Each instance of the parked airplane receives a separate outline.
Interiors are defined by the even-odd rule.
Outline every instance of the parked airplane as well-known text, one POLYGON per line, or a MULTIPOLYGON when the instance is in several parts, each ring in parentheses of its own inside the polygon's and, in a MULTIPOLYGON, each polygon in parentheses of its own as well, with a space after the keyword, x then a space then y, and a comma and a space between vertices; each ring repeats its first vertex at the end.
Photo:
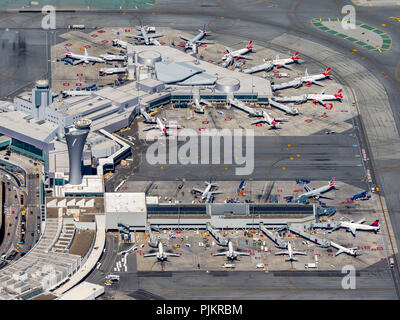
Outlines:
POLYGON ((213 256, 226 256, 228 260, 233 260, 237 259, 238 256, 247 256, 251 255, 248 253, 237 251, 236 252, 233 248, 233 245, 231 241, 228 241, 228 251, 218 253, 214 253, 213 256))
POLYGON ((287 68, 287 65, 294 63, 298 63, 299 58, 298 56, 298 52, 294 52, 296 53, 291 57, 286 59, 279 59, 279 56, 277 55, 275 60, 272 60, 271 62, 275 67, 279 68, 283 67, 287 68))
POLYGON ((294 250, 290 242, 288 242, 288 250, 280 251, 281 252, 276 252, 275 255, 286 255, 290 256, 284 261, 297 261, 298 259, 293 256, 296 255, 307 255, 305 252, 297 251, 294 250))
POLYGON ((340 227, 345 228, 349 231, 355 236, 356 234, 356 230, 370 231, 374 231, 376 233, 380 230, 379 221, 380 220, 376 220, 370 225, 364 225, 365 219, 362 219, 356 222, 350 221, 351 222, 345 221, 341 221, 339 226, 332 230, 332 231, 336 230, 340 227))
POLYGON ((203 190, 196 188, 192 188, 192 193, 198 192, 196 193, 201 193, 202 200, 206 200, 207 204, 209 202, 212 202, 213 196, 215 194, 220 194, 223 192, 215 191, 211 191, 212 187, 214 187, 217 185, 215 184, 210 182, 206 182, 204 183, 208 186, 203 190))
POLYGON ((161 34, 151 35, 148 35, 146 30, 147 28, 147 26, 141 26, 136 28, 141 31, 141 35, 133 35, 132 37, 137 39, 141 39, 144 40, 145 44, 148 45, 154 44, 155 45, 160 45, 160 43, 154 38, 158 38, 164 36, 161 34))
POLYGON ((83 62, 86 63, 92 62, 93 64, 98 63, 103 63, 104 61, 105 60, 99 57, 89 56, 87 52, 86 48, 84 48, 84 55, 76 54, 71 52, 67 46, 64 46, 65 53, 66 57, 76 60, 75 65, 83 62))
POLYGON ((324 101, 328 101, 337 100, 341 102, 342 102, 343 97, 341 93, 342 93, 342 89, 341 89, 336 93, 332 95, 326 94, 325 95, 325 90, 323 90, 318 94, 307 94, 307 98, 308 100, 312 100, 314 104, 318 103, 322 105, 324 105, 324 101))
POLYGON ((278 120, 276 119, 265 111, 263 110, 262 112, 263 116, 262 118, 255 121, 250 124, 267 123, 270 127, 272 129, 277 129, 279 126, 278 120))
POLYGON ((324 86, 318 82, 316 81, 322 80, 328 78, 330 78, 331 74, 330 72, 331 68, 329 66, 325 71, 324 73, 315 75, 309 75, 307 69, 305 70, 305 74, 303 77, 299 77, 302 83, 306 83, 310 85, 311 85, 312 83, 320 86, 324 86))
POLYGON ((317 199, 319 199, 323 193, 325 193, 329 191, 334 188, 335 179, 334 177, 330 180, 329 184, 312 190, 311 188, 306 185, 304 185, 304 187, 307 192, 299 196, 297 199, 298 201, 301 197, 303 199, 307 199, 313 197, 317 199))
POLYGON ((252 40, 251 40, 246 47, 235 51, 231 51, 233 50, 227 47, 226 48, 227 53, 223 55, 222 60, 224 61, 231 57, 232 58, 240 59, 242 58, 247 59, 246 55, 245 57, 244 55, 251 51, 252 51, 252 40))
POLYGON ((149 126, 144 128, 143 131, 146 131, 154 129, 158 129, 161 131, 162 135, 168 136, 167 130, 170 129, 180 129, 181 127, 182 126, 172 124, 166 125, 158 118, 156 118, 156 124, 152 126, 149 126))
POLYGON ((360 253, 358 253, 357 247, 347 248, 340 245, 331 241, 330 243, 332 247, 334 247, 338 249, 338 250, 335 255, 336 256, 342 253, 345 253, 354 256, 360 255, 360 253))
POLYGON ((210 33, 206 31, 206 26, 204 25, 202 30, 199 30, 199 34, 198 34, 194 37, 190 39, 181 35, 179 35, 181 39, 185 40, 186 42, 185 47, 185 51, 190 48, 190 50, 191 48, 193 53, 196 53, 198 45, 205 44, 210 44, 214 42, 206 41, 202 40, 205 36, 210 34, 210 33))
POLYGON ((166 261, 169 256, 172 257, 179 257, 179 255, 177 254, 165 252, 163 248, 163 244, 160 242, 158 242, 158 252, 145 254, 144 257, 157 257, 158 261, 166 261))
POLYGON ((101 54, 100 57, 106 61, 127 61, 127 56, 121 55, 116 55, 111 53, 107 53, 105 54, 101 54))

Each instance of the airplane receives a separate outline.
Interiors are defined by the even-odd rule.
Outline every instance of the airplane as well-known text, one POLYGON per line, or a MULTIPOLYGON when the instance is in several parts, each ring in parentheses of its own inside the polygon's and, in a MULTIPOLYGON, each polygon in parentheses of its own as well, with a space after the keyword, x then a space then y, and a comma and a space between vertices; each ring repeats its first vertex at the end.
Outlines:
POLYGON ((160 262, 166 261, 169 256, 174 257, 179 257, 179 255, 177 254, 165 252, 163 249, 163 244, 160 242, 158 242, 158 252, 145 254, 143 257, 157 257, 158 261, 162 261, 160 262))
POLYGON ((226 256, 228 260, 233 260, 237 259, 238 256, 248 256, 251 254, 247 253, 233 250, 233 245, 231 241, 228 241, 228 251, 226 251, 218 253, 214 253, 213 256, 226 256))
POLYGON ((347 248, 340 245, 331 241, 331 246, 332 246, 338 249, 338 250, 335 255, 336 256, 342 253, 345 253, 354 256, 360 255, 360 253, 358 253, 358 249, 357 247, 347 248))
POLYGON ((320 86, 324 86, 318 82, 316 81, 322 80, 328 78, 330 78, 331 74, 330 72, 331 68, 329 66, 325 71, 324 73, 315 75, 309 75, 307 69, 305 71, 305 75, 302 77, 297 78, 300 79, 302 83, 306 83, 310 85, 312 84, 312 83, 320 86))
POLYGON ((307 255, 305 252, 297 251, 294 250, 290 242, 288 242, 288 250, 277 252, 276 251, 275 255, 286 255, 290 256, 284 261, 298 261, 298 259, 293 256, 296 255, 307 255))
POLYGON ((271 62, 275 67, 280 68, 282 67, 290 69, 286 66, 293 63, 298 63, 299 58, 298 56, 298 52, 294 52, 296 53, 292 57, 285 59, 279 59, 279 56, 277 55, 275 60, 272 60, 271 62))
POLYGON ((341 89, 336 93, 332 95, 326 94, 325 95, 325 90, 323 90, 318 94, 307 94, 307 99, 309 100, 313 100, 314 105, 315 104, 318 103, 322 105, 324 105, 324 101, 328 101, 337 100, 341 102, 342 102, 343 97, 342 94, 342 89, 341 89))
POLYGON ((66 57, 76 60, 75 65, 83 62, 87 64, 87 63, 92 62, 93 64, 97 63, 101 63, 105 62, 105 60, 99 57, 89 56, 87 52, 86 48, 84 48, 84 55, 76 54, 71 52, 67 46, 64 46, 65 54, 66 57))
POLYGON ((123 55, 116 55, 111 53, 107 53, 105 54, 101 54, 100 57, 106 61, 126 61, 127 59, 127 57, 123 55))
POLYGON ((217 185, 209 182, 205 182, 205 184, 208 186, 203 190, 195 188, 192 188, 192 193, 201 193, 202 200, 206 200, 207 203, 212 201, 214 193, 215 194, 221 194, 222 192, 215 191, 211 191, 211 188, 217 185))
POLYGON ((236 58, 237 60, 242 58, 246 59, 249 57, 243 56, 246 54, 251 51, 252 51, 252 40, 251 40, 246 47, 235 51, 232 51, 230 48, 226 47, 226 49, 227 53, 223 55, 222 60, 224 61, 230 58, 236 58))
POLYGON ((298 201, 301 197, 303 199, 307 199, 313 197, 316 199, 318 199, 322 196, 320 195, 329 191, 334 188, 335 188, 334 184, 335 182, 335 178, 333 177, 330 181, 328 185, 323 186, 313 190, 309 187, 306 185, 304 185, 304 187, 307 192, 303 194, 301 194, 297 199, 298 201))
POLYGON ((345 221, 341 221, 339 226, 332 230, 333 231, 334 231, 341 227, 346 229, 351 232, 354 238, 356 234, 356 230, 370 231, 374 231, 376 234, 380 229, 379 220, 375 220, 371 225, 364 225, 365 220, 364 218, 356 222, 350 221, 351 222, 345 221))
POLYGON ((143 131, 146 131, 154 129, 158 129, 161 131, 162 135, 168 136, 167 130, 170 129, 180 129, 181 127, 182 126, 172 124, 166 125, 158 118, 156 118, 156 124, 152 126, 149 126, 144 128, 143 131))
POLYGON ((148 45, 154 44, 155 45, 160 45, 160 43, 154 38, 158 38, 163 36, 162 34, 158 34, 149 36, 146 31, 147 26, 141 26, 136 28, 141 31, 141 35, 135 35, 131 36, 131 37, 144 40, 145 44, 148 45))
POLYGON ((263 116, 262 118, 255 121, 250 124, 267 123, 270 127, 272 129, 276 129, 280 126, 279 125, 278 121, 281 121, 274 118, 274 117, 270 115, 265 111, 263 110, 262 112, 263 116))
POLYGON ((205 36, 210 34, 210 33, 206 31, 206 25, 204 25, 202 30, 199 30, 199 32, 196 36, 191 39, 181 35, 179 35, 182 40, 186 41, 186 42, 184 50, 186 51, 187 49, 191 48, 193 53, 196 53, 197 51, 197 46, 203 44, 210 44, 214 42, 206 41, 202 40, 205 36))

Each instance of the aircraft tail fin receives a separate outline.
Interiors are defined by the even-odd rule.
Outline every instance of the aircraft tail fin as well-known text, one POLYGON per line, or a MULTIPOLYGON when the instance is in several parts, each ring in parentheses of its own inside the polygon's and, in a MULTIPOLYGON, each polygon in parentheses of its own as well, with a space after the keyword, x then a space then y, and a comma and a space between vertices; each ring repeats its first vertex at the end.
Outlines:
POLYGON ((246 49, 252 49, 253 48, 252 45, 253 40, 251 40, 250 42, 249 40, 248 46, 247 44, 246 49))
POLYGON ((375 220, 371 225, 371 226, 378 227, 379 225, 379 220, 375 220))
POLYGON ((295 54, 290 58, 294 61, 295 61, 299 59, 298 54, 300 53, 296 51, 295 54))
POLYGON ((329 185, 330 187, 334 187, 335 181, 335 177, 334 177, 330 180, 329 185))
POLYGON ((88 56, 88 53, 86 48, 84 48, 84 55, 87 56, 88 56))
POLYGON ((304 76, 305 74, 305 77, 309 76, 308 71, 306 68, 305 72, 304 76))
POLYGON ((341 93, 342 93, 342 89, 339 89, 341 90, 337 90, 339 91, 335 94, 334 95, 335 98, 342 99, 343 97, 341 93))
POLYGON ((323 74, 325 76, 330 76, 331 75, 330 71, 331 69, 332 68, 328 67, 323 74))
POLYGON ((285 259, 285 261, 297 261, 299 260, 295 257, 293 257, 285 259))
POLYGON ((66 55, 69 56, 71 56, 71 52, 67 46, 64 46, 64 50, 66 55))

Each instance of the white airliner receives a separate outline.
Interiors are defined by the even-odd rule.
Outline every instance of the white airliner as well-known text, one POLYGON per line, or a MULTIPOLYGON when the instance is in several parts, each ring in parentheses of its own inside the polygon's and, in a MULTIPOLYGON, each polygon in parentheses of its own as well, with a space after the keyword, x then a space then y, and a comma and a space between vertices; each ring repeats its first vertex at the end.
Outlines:
POLYGON ((279 58, 278 54, 275 59, 271 61, 274 66, 278 68, 285 67, 290 64, 294 63, 298 63, 299 58, 298 56, 298 52, 294 52, 296 53, 291 57, 286 59, 279 59, 279 58))
POLYGON ((212 201, 211 200, 213 199, 213 195, 216 194, 221 194, 222 192, 215 191, 211 191, 212 187, 218 186, 216 184, 208 182, 206 182, 204 183, 208 186, 203 190, 196 188, 192 188, 192 192, 196 192, 201 194, 202 200, 206 200, 207 203, 212 201))
POLYGON ((104 61, 105 60, 99 57, 89 56, 87 52, 86 48, 84 48, 84 55, 76 54, 71 52, 67 46, 64 46, 65 54, 66 57, 76 60, 75 64, 79 64, 83 62, 86 63, 93 62, 93 64, 98 63, 103 63, 104 61))
POLYGON ((214 42, 206 41, 202 40, 205 36, 210 34, 210 33, 206 31, 206 25, 204 25, 202 30, 199 29, 199 32, 194 38, 190 39, 184 36, 180 35, 179 35, 181 39, 185 40, 186 42, 185 46, 185 50, 191 48, 194 53, 196 53, 198 45, 205 44, 210 44, 214 42))
POLYGON ((262 118, 251 123, 251 124, 266 123, 271 127, 269 128, 275 129, 279 127, 279 123, 277 122, 282 121, 275 118, 263 110, 262 112, 263 116, 262 118))
POLYGON ((345 221, 341 221, 339 226, 335 229, 332 230, 335 230, 339 228, 339 227, 344 228, 345 228, 349 231, 355 236, 357 230, 369 231, 373 231, 376 233, 380 230, 379 221, 380 220, 376 220, 370 225, 364 225, 365 219, 362 219, 356 222, 350 221, 351 222, 345 221))
POLYGON ((105 54, 101 54, 100 57, 101 58, 107 61, 126 61, 127 59, 127 57, 123 55, 116 55, 111 53, 107 53, 105 54))
POLYGON ((347 248, 340 245, 331 241, 331 246, 338 249, 338 250, 335 255, 336 256, 342 253, 345 253, 354 256, 360 255, 360 253, 358 253, 357 247, 347 248))
POLYGON ((158 252, 145 254, 143 257, 158 257, 156 258, 160 261, 166 261, 169 256, 172 257, 179 257, 179 255, 177 254, 165 252, 163 249, 163 244, 160 242, 158 242, 158 252))
POLYGON ((294 250, 290 242, 288 242, 288 250, 280 251, 281 252, 276 252, 275 255, 286 255, 290 256, 284 261, 298 261, 298 259, 293 256, 296 255, 308 255, 304 252, 294 250))
POLYGON ((167 130, 170 129, 181 129, 181 126, 173 124, 166 125, 158 118, 156 118, 156 124, 152 126, 145 127, 142 131, 146 131, 154 129, 158 129, 160 130, 162 135, 168 136, 167 130))
POLYGON ((141 26, 136 28, 141 31, 141 35, 134 35, 131 37, 144 40, 145 44, 148 45, 154 44, 155 45, 160 45, 160 43, 154 38, 158 38, 163 36, 162 34, 158 34, 149 36, 146 31, 147 26, 141 26))
POLYGON ((329 66, 325 71, 324 73, 315 75, 309 75, 307 69, 305 70, 305 74, 303 77, 299 77, 302 83, 312 84, 312 83, 320 86, 324 86, 318 82, 316 81, 322 80, 328 78, 330 78, 331 74, 330 72, 331 68, 329 66))
POLYGON ((325 90, 322 90, 321 93, 317 94, 307 94, 307 98, 308 100, 312 100, 314 104, 318 103, 322 105, 324 105, 324 101, 330 101, 337 100, 341 102, 343 98, 342 93, 342 89, 341 89, 336 93, 332 95, 326 94, 325 95, 325 90))
POLYGON ((224 61, 228 59, 229 58, 234 58, 239 59, 243 58, 246 59, 249 57, 243 56, 246 54, 251 51, 252 51, 252 40, 251 40, 246 47, 235 51, 231 51, 233 50, 227 47, 226 48, 227 53, 223 55, 222 60, 224 61))
POLYGON ((304 185, 304 187, 307 192, 299 196, 297 199, 304 198, 308 199, 309 198, 313 197, 317 199, 319 199, 323 193, 325 193, 329 191, 333 188, 334 188, 335 179, 334 177, 330 180, 329 184, 312 190, 311 188, 306 185, 304 185))
POLYGON ((238 256, 249 256, 250 254, 248 253, 236 251, 233 249, 233 245, 231 241, 228 241, 228 251, 218 253, 214 253, 213 256, 226 256, 228 260, 233 260, 237 259, 238 256))

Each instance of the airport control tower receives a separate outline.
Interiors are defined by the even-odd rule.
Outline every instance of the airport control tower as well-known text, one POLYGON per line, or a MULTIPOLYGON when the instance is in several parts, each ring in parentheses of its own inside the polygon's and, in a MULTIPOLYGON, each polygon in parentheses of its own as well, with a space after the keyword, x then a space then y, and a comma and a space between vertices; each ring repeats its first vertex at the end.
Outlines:
POLYGON ((84 146, 88 135, 90 130, 91 120, 87 119, 81 119, 74 122, 74 126, 69 128, 65 128, 65 135, 68 147, 69 161, 69 184, 77 185, 81 184, 82 180, 82 155, 84 146))

